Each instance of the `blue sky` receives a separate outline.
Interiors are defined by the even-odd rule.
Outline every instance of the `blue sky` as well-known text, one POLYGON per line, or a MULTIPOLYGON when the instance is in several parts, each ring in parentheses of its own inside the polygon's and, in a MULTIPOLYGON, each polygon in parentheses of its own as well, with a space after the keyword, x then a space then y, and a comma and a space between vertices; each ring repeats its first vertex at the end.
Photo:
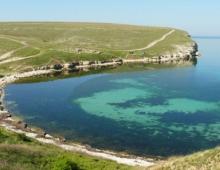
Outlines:
POLYGON ((0 21, 71 21, 94 22, 123 23, 142 25, 175 27, 187 30, 189 32, 193 35, 220 35, 220 0, 0 0, 0 21))

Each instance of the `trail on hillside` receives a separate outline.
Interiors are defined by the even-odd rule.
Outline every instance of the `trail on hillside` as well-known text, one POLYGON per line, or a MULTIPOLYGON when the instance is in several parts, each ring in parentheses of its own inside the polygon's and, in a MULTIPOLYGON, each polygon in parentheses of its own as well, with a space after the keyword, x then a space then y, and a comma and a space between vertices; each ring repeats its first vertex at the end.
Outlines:
POLYGON ((17 51, 25 48, 29 46, 24 46, 20 48, 18 48, 16 49, 5 53, 0 56, 0 61, 4 60, 11 57, 11 55, 17 51))
POLYGON ((163 41, 169 36, 175 32, 174 28, 173 30, 172 30, 165 34, 160 38, 156 40, 155 40, 149 44, 145 47, 137 49, 125 50, 128 51, 141 51, 151 48, 156 45, 162 41, 163 41))
MULTIPOLYGON (((18 48, 11 51, 7 52, 4 54, 0 55, 0 65, 3 64, 4 64, 8 63, 22 60, 31 58, 36 57, 41 54, 42 54, 41 51, 37 54, 31 56, 25 57, 17 57, 9 58, 13 55, 12 54, 19 50, 23 49, 27 47, 31 47, 24 41, 21 41, 13 38, 2 35, 0 35, 0 38, 6 39, 12 41, 19 43, 23 45, 23 47, 18 48)), ((35 48, 40 50, 39 48, 33 47, 35 48)))
POLYGON ((11 55, 17 51, 22 49, 28 47, 28 44, 24 41, 20 41, 16 39, 13 39, 13 38, 2 35, 0 35, 0 38, 5 39, 12 41, 13 41, 22 45, 24 46, 7 52, 1 55, 0 56, 0 61, 4 60, 11 57, 11 55))
POLYGON ((0 65, 12 62, 19 61, 32 58, 36 57, 42 54, 42 51, 38 52, 40 53, 31 56, 25 57, 14 57, 6 60, 0 61, 0 65))
POLYGON ((5 39, 19 43, 25 46, 28 45, 25 41, 18 40, 4 35, 0 35, 0 38, 5 39))

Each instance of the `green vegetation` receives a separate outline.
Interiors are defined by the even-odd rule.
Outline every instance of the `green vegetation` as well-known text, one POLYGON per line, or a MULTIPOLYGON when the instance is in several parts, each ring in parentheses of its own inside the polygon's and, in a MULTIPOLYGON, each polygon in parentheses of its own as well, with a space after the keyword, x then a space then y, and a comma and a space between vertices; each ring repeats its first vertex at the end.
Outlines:
POLYGON ((62 63, 83 60, 108 60, 114 58, 120 58, 129 57, 136 58, 146 56, 144 57, 149 57, 174 50, 174 45, 181 45, 192 41, 185 32, 178 30, 161 42, 149 49, 141 50, 134 50, 144 48, 154 41, 160 39, 162 36, 171 31, 171 28, 162 28, 126 25, 106 24, 84 23, 0 23, 0 74, 5 74, 8 72, 23 71, 27 69, 34 68, 41 66, 57 63, 62 63), (1 56, 8 52, 12 52, 11 54, 5 57, 1 61, 1 56), (14 57, 19 59, 11 61, 9 60, 14 57))
POLYGON ((133 168, 131 167, 115 163, 115 162, 92 157, 77 153, 73 153, 64 151, 63 150, 51 145, 44 145, 30 139, 23 135, 14 133, 4 130, 0 127, 0 169, 3 170, 63 170, 101 170, 99 169, 106 170, 128 170, 133 168))
POLYGON ((171 51, 175 50, 175 46, 180 45, 186 44, 192 41, 192 40, 188 34, 188 33, 182 31, 176 30, 173 34, 166 38, 166 39, 163 43, 159 43, 152 48, 147 51, 148 55, 151 56, 160 55, 164 53, 165 52, 173 52, 171 51))
POLYGON ((36 55, 40 53, 40 50, 36 49, 32 47, 23 47, 25 48, 20 49, 15 52, 14 52, 13 56, 20 57, 25 57, 32 56, 36 55))
POLYGON ((10 40, 3 38, 0 37, 0 55, 4 55, 3 54, 16 49, 22 47, 22 45, 20 43, 10 40))
POLYGON ((169 160, 162 162, 159 164, 153 167, 149 168, 151 170, 220 170, 220 149, 219 147, 217 148, 199 152, 188 156, 178 157, 170 158, 169 160))

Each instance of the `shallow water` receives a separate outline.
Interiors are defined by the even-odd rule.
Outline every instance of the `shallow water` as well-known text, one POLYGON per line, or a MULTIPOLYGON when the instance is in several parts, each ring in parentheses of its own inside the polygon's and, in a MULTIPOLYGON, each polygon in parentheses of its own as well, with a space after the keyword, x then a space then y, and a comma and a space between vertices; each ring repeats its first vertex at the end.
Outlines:
POLYGON ((199 43, 200 51, 203 55, 196 66, 141 71, 117 73, 104 73, 37 83, 10 84, 6 89, 6 104, 9 110, 24 118, 26 122, 44 129, 50 133, 64 136, 68 139, 90 145, 94 147, 126 152, 141 155, 166 156, 190 153, 196 151, 217 146, 220 142, 220 59, 220 39, 195 39, 199 43))

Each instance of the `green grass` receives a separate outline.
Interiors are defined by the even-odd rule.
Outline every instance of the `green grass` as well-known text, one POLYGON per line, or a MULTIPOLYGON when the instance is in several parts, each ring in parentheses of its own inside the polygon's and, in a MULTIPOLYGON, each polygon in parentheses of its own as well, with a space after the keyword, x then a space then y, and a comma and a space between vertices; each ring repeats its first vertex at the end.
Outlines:
POLYGON ((125 170, 136 169, 125 165, 121 165, 114 162, 84 155, 83 154, 67 152, 54 146, 50 145, 44 145, 37 142, 28 138, 23 135, 10 132, 0 128, 0 169, 3 170, 79 170, 77 169, 84 170, 125 170))
POLYGON ((1 55, 8 52, 16 49, 22 47, 22 44, 9 40, 8 39, 0 38, 0 55, 1 55))
MULTIPOLYGON (((123 58, 130 55, 128 50, 133 51, 131 50, 145 47, 155 40, 160 38, 171 30, 171 28, 150 27, 126 25, 108 24, 86 23, 0 23, 0 37, 6 37, 4 39, 0 38, 0 55, 12 50, 18 49, 9 57, 27 57, 39 54, 36 57, 20 61, 16 61, 4 64, 0 64, 0 74, 14 72, 15 70, 22 71, 26 69, 26 68, 42 66, 48 64, 69 62, 81 60, 108 60, 114 58, 123 58), (80 52, 76 51, 80 49, 80 52)), ((141 56, 149 57, 174 50, 174 44, 183 44, 193 42, 184 31, 178 30, 167 39, 148 50, 139 51, 134 53, 136 58, 143 57, 141 56)))
POLYGON ((217 148, 204 151, 203 151, 186 156, 174 157, 169 159, 169 160, 162 162, 157 165, 152 167, 153 168, 149 168, 149 170, 220 170, 220 149, 219 147, 217 148))
POLYGON ((163 43, 159 43, 152 48, 148 49, 150 50, 144 51, 150 56, 155 56, 164 54, 164 52, 168 52, 171 53, 175 51, 175 46, 178 45, 182 45, 193 42, 192 41, 192 39, 187 35, 189 34, 183 31, 177 30, 175 32, 164 40, 163 43))
POLYGON ((32 45, 46 45, 47 47, 65 50, 77 48, 99 49, 122 50, 128 50, 134 48, 140 48, 146 45, 152 41, 160 37, 164 34, 170 30, 167 28, 158 28, 148 27, 134 26, 124 25, 104 24, 82 23, 0 23, 0 34, 7 35, 15 37, 19 39, 27 40, 31 44, 30 39, 31 41, 35 40, 35 43, 32 45))
POLYGON ((26 57, 36 55, 40 53, 40 50, 38 49, 36 49, 32 47, 26 47, 21 49, 20 49, 15 52, 14 52, 13 56, 20 57, 26 57))

